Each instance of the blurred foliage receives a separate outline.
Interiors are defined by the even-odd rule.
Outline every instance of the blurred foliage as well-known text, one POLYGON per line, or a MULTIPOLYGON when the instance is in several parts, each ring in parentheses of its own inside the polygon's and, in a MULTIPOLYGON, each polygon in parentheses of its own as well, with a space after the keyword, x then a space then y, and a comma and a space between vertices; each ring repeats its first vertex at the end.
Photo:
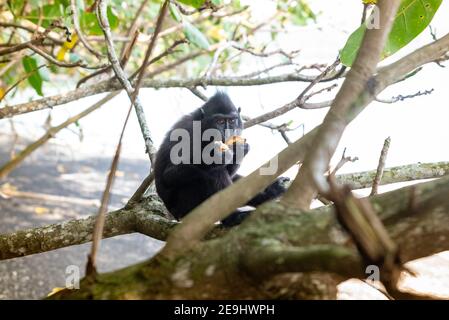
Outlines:
MULTIPOLYGON (((213 61, 216 50, 225 47, 214 63, 214 75, 234 74, 239 69, 243 55, 234 46, 226 45, 232 43, 251 52, 260 53, 275 50, 277 36, 293 26, 303 26, 317 21, 317 14, 309 5, 309 0, 285 0, 265 2, 263 7, 249 0, 172 0, 169 6, 169 12, 162 28, 163 35, 158 41, 155 55, 163 52, 176 41, 185 39, 187 42, 177 46, 172 53, 153 64, 149 69, 154 70, 164 65, 169 65, 188 55, 195 56, 186 63, 177 65, 156 77, 194 77, 204 75, 213 61), (260 18, 262 10, 264 18, 260 18)), ((101 66, 108 64, 103 34, 95 15, 94 0, 75 0, 81 32, 93 48, 104 55, 100 60, 84 47, 74 29, 73 16, 69 0, 8 0, 0 3, 0 51, 42 37, 43 41, 33 44, 55 59, 50 61, 30 49, 20 50, 0 55, 0 100, 5 101, 29 86, 38 94, 42 96, 63 84, 73 87, 79 80, 95 71, 101 66), (68 67, 60 64, 74 63, 81 61, 89 67, 68 67)), ((162 0, 149 0, 143 8, 139 9, 144 0, 108 0, 107 14, 112 30, 117 52, 121 51, 130 39, 129 29, 137 14, 139 38, 130 55, 127 71, 131 75, 142 63, 148 42, 153 32, 162 0)), ((382 58, 388 57, 409 43, 429 25, 442 0, 403 0, 384 51, 382 58)), ((340 54, 343 65, 350 66, 355 58, 367 26, 363 25, 352 33, 340 54)), ((373 6, 374 0, 361 0, 360 5, 373 6)), ((101 81, 111 77, 110 72, 92 81, 101 81)))
MULTIPOLYGON (((174 52, 160 60, 150 68, 155 69, 162 65, 169 64, 184 56, 201 50, 205 52, 187 63, 167 72, 162 76, 198 76, 204 74, 211 62, 218 43, 234 41, 243 47, 260 52, 270 43, 261 45, 255 33, 277 30, 277 32, 271 32, 272 40, 276 39, 278 31, 293 25, 302 26, 316 19, 316 15, 309 6, 307 0, 290 0, 274 1, 272 16, 267 21, 265 31, 259 25, 264 22, 253 18, 253 10, 258 5, 244 6, 250 1, 230 0, 179 0, 170 4, 170 13, 165 20, 163 30, 175 30, 164 35, 158 42, 156 53, 161 53, 179 39, 188 39, 187 43, 177 46, 174 52)), ((90 67, 97 67, 109 63, 104 56, 100 61, 84 47, 74 29, 70 0, 9 0, 0 3, 0 22, 8 24, 1 26, 0 41, 0 50, 30 41, 43 34, 45 29, 49 30, 48 36, 41 42, 35 45, 62 63, 73 63, 81 60, 90 67), (54 27, 55 22, 64 28, 54 27)), ((45 95, 62 83, 72 86, 79 80, 95 71, 80 67, 70 68, 56 65, 29 49, 27 49, 0 56, 0 100, 5 90, 9 91, 5 101, 30 86, 40 95, 45 95)), ((109 0, 107 13, 118 54, 129 38, 128 31, 141 5, 144 0, 109 0)), ((140 66, 149 40, 153 31, 162 0, 150 0, 139 13, 138 28, 140 33, 138 42, 133 49, 127 68, 129 75, 140 66)), ((76 0, 80 28, 88 42, 97 51, 105 55, 106 51, 102 31, 98 24, 93 5, 95 0, 76 0)), ((221 74, 237 69, 241 61, 240 56, 226 60, 237 53, 223 52, 215 72, 221 74)))

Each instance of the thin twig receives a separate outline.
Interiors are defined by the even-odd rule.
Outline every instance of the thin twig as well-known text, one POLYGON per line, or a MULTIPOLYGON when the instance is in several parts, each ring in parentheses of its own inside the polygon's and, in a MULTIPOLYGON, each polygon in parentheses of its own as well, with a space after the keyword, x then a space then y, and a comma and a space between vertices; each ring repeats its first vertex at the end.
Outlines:
POLYGON ((89 52, 93 54, 99 59, 103 56, 105 56, 103 54, 97 51, 89 44, 82 31, 79 22, 78 10, 77 1, 75 0, 71 0, 70 5, 73 17, 73 26, 77 34, 80 41, 89 52))
POLYGON ((436 34, 436 29, 433 29, 431 25, 429 23, 429 31, 433 40, 436 41, 438 38, 436 34))
POLYGON ((50 62, 60 67, 68 68, 81 67, 87 69, 98 69, 106 67, 104 66, 106 65, 101 65, 93 67, 92 66, 88 66, 84 61, 80 60, 73 63, 67 63, 59 61, 51 55, 43 50, 37 47, 31 43, 26 43, 26 47, 31 50, 43 57, 50 62))
POLYGON ((339 169, 341 169, 341 167, 348 162, 354 162, 360 159, 357 157, 353 157, 347 156, 345 155, 346 151, 346 147, 343 152, 342 156, 339 162, 330 174, 331 175, 335 176, 339 169))
POLYGON ((383 99, 376 97, 376 99, 374 99, 378 102, 391 104, 394 103, 401 101, 403 101, 407 99, 411 99, 420 96, 429 95, 433 93, 434 89, 432 88, 433 89, 422 91, 424 92, 419 91, 413 94, 405 95, 401 95, 395 96, 390 99, 383 99))
POLYGON ((132 103, 134 102, 139 92, 143 79, 145 75, 146 68, 145 67, 148 63, 150 57, 153 51, 157 37, 161 30, 163 22, 167 12, 169 0, 165 0, 160 10, 156 24, 155 30, 148 47, 143 61, 141 70, 138 76, 135 84, 135 88, 132 99, 132 103))
MULTIPOLYGON (((130 56, 129 54, 136 43, 139 35, 139 33, 137 29, 138 25, 138 21, 140 16, 149 0, 144 0, 136 12, 130 27, 127 32, 126 37, 130 37, 130 41, 125 45, 123 45, 122 50, 120 55, 121 59, 121 65, 124 66, 127 62, 130 56)), ((84 83, 90 79, 100 75, 111 70, 113 66, 109 66, 105 68, 97 71, 79 80, 76 86, 78 88, 84 83)))
MULTIPOLYGON (((99 0, 97 7, 97 17, 101 28, 105 36, 108 53, 108 58, 111 63, 118 80, 127 93, 131 101, 133 100, 133 94, 134 90, 131 84, 121 66, 115 51, 109 24, 106 14, 106 2, 102 0, 99 0)), ((146 120, 142 105, 138 97, 136 97, 133 104, 135 108, 141 131, 145 141, 146 151, 151 159, 155 152, 155 150, 149 129, 146 120)))
POLYGON ((145 178, 131 197, 127 203, 126 207, 132 207, 134 204, 139 202, 142 198, 142 197, 148 188, 152 183, 154 180, 154 170, 151 170, 150 174, 146 177, 145 178))
MULTIPOLYGON (((123 136, 127 125, 132 108, 134 106, 141 126, 150 159, 153 165, 154 159, 155 149, 152 142, 146 122, 144 113, 138 97, 139 86, 145 71, 144 67, 139 75, 138 83, 134 92, 130 83, 127 79, 125 74, 117 58, 111 37, 109 23, 106 16, 106 1, 99 0, 97 6, 97 16, 100 26, 104 33, 107 45, 108 53, 108 57, 111 63, 117 77, 121 82, 129 97, 131 102, 126 118, 124 122, 119 140, 109 173, 105 189, 102 197, 101 204, 96 221, 93 233, 92 247, 88 259, 86 267, 86 275, 95 277, 96 273, 96 258, 99 245, 102 237, 106 212, 108 206, 109 198, 118 164, 121 150, 123 136)), ((144 61, 142 65, 146 65, 154 47, 155 42, 166 12, 168 1, 166 0, 160 10, 156 29, 154 33, 153 38, 147 50, 144 61)))
MULTIPOLYGON (((136 31, 134 35, 134 41, 129 42, 122 48, 124 49, 122 52, 121 59, 120 63, 122 67, 125 66, 129 59, 130 55, 130 53, 132 49, 136 43, 136 40, 138 36, 138 31, 136 31)), ((108 66, 102 69, 96 71, 79 80, 76 86, 76 88, 78 88, 84 83, 90 79, 112 70, 112 66, 108 64, 108 66)))
POLYGON ((380 182, 382 178, 383 173, 387 156, 391 141, 391 137, 389 137, 385 139, 383 147, 381 151, 381 152, 378 164, 376 175, 373 181, 372 188, 370 195, 376 195, 378 192, 378 187, 380 182))
MULTIPOLYGON (((309 94, 304 97, 305 101, 309 100, 312 97, 316 95, 320 94, 324 92, 329 92, 338 87, 338 84, 332 84, 332 85, 322 88, 309 94)), ((307 109, 309 107, 314 107, 314 105, 312 105, 308 106, 304 105, 303 109, 307 109)))
POLYGON ((35 39, 19 44, 0 50, 0 56, 6 55, 26 49, 27 49, 29 44, 33 44, 41 43, 42 41, 42 39, 35 39))
MULTIPOLYGON (((282 62, 266 68, 261 70, 242 75, 238 75, 233 78, 238 79, 248 79, 253 78, 260 75, 264 73, 267 73, 268 75, 268 72, 280 67, 292 65, 292 63, 288 61, 284 62, 282 62)), ((232 59, 228 59, 228 61, 230 60, 232 59)))
MULTIPOLYGON (((147 74, 147 78, 151 78, 161 73, 172 69, 177 66, 202 54, 200 51, 194 53, 188 54, 178 60, 152 71, 147 74)), ((170 54, 174 53, 176 47, 182 44, 187 43, 187 39, 180 39, 175 41, 172 45, 163 52, 154 58, 149 61, 145 66, 146 68, 155 62, 170 54)), ((130 81, 134 79, 141 71, 144 66, 142 64, 129 78, 130 81)))
MULTIPOLYGON (((36 30, 33 28, 29 26, 27 26, 12 22, 0 22, 0 27, 10 27, 16 29, 22 29, 34 34, 36 30)), ((47 36, 47 40, 48 39, 55 43, 59 45, 63 45, 64 41, 57 38, 57 34, 53 32, 49 32, 47 36)), ((33 25, 30 20, 25 20, 25 22, 33 25)), ((41 27, 39 27, 39 31, 44 31, 45 29, 41 27)))
POLYGON ((262 52, 257 52, 252 50, 248 48, 242 47, 237 44, 233 44, 232 47, 240 51, 242 51, 258 57, 269 57, 275 55, 281 55, 285 57, 290 60, 294 59, 300 52, 302 50, 294 50, 289 53, 288 53, 281 49, 276 50, 268 52, 260 51, 262 52))
POLYGON ((199 89, 195 87, 192 87, 188 89, 196 96, 203 101, 207 101, 209 99, 200 91, 199 90, 199 89))
POLYGON ((122 129, 116 149, 115 153, 108 175, 105 189, 102 196, 101 203, 95 224, 94 230, 92 236, 92 242, 91 251, 88 256, 88 260, 86 266, 86 276, 96 276, 97 272, 96 267, 96 259, 97 253, 103 233, 106 212, 107 212, 109 202, 110 194, 114 181, 119 161, 122 144, 122 140, 132 109, 133 104, 131 104, 128 110, 122 129))
POLYGON ((40 69, 44 67, 48 67, 48 65, 44 64, 43 64, 39 66, 27 73, 13 84, 13 85, 6 90, 2 97, 0 97, 0 101, 1 101, 6 97, 8 93, 16 87, 23 81, 35 73, 40 69))

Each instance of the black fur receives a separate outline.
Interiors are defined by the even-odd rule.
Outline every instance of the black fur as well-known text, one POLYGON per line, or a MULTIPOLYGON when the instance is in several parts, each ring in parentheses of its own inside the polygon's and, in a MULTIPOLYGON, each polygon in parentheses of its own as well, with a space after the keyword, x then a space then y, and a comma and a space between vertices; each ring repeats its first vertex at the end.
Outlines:
MULTIPOLYGON (((219 164, 205 164, 201 156, 200 163, 193 164, 193 152, 189 155, 190 163, 173 164, 170 158, 170 151, 180 141, 170 141, 170 135, 174 129, 184 129, 189 132, 189 136, 193 138, 193 121, 201 121, 201 134, 207 129, 218 129, 221 133, 223 143, 226 139, 225 127, 234 135, 240 135, 244 125, 240 116, 240 109, 237 109, 226 94, 218 92, 201 107, 177 121, 167 134, 162 143, 156 156, 155 169, 155 179, 157 191, 169 211, 176 219, 180 220, 193 209, 212 195, 228 186, 241 177, 235 174, 239 167, 241 159, 237 159, 236 154, 246 155, 249 150, 249 146, 246 142, 234 144, 232 149, 226 152, 218 151, 214 149, 213 154, 222 152, 218 156, 222 157, 223 163, 219 164), (243 148, 239 153, 236 148, 243 148)), ((289 179, 281 177, 250 201, 247 205, 256 206, 268 200, 274 199, 284 192, 285 188, 283 182, 289 179)), ((224 226, 232 226, 240 223, 250 212, 246 210, 238 210, 222 221, 224 226)), ((201 151, 213 140, 201 142, 201 151)), ((191 141, 189 150, 193 151, 193 141, 191 141)))

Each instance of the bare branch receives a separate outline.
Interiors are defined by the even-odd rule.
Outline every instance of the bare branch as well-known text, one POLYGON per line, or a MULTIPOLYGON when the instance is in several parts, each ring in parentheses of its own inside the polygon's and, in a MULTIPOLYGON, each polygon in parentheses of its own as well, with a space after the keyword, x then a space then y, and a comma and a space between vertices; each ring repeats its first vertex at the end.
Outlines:
POLYGON ((146 151, 152 161, 155 150, 151 136, 150 131, 146 122, 144 111, 138 96, 133 100, 133 94, 134 90, 126 75, 120 65, 120 63, 117 57, 112 40, 109 22, 106 15, 106 1, 99 0, 97 7, 97 18, 105 36, 108 52, 108 58, 112 65, 114 71, 121 85, 127 93, 131 101, 134 105, 139 123, 145 141, 146 151))
MULTIPOLYGON (((307 92, 311 90, 316 84, 325 79, 328 74, 333 71, 340 62, 338 58, 333 64, 328 67, 319 75, 305 88, 295 100, 273 111, 268 112, 263 115, 259 116, 248 121, 244 125, 246 129, 252 126, 279 116, 297 107, 307 109, 315 109, 330 106, 331 102, 316 103, 310 104, 306 104, 307 99, 316 94, 322 92, 322 90, 308 96, 307 97, 307 92)), ((330 90, 327 88, 323 90, 330 90)), ((335 86, 331 86, 332 89, 335 86)))
POLYGON ((105 67, 105 65, 94 66, 88 66, 84 61, 80 60, 76 62, 72 63, 67 63, 59 61, 48 53, 41 49, 30 43, 26 43, 26 47, 31 50, 43 57, 50 62, 60 67, 68 68, 81 67, 87 69, 100 69, 105 67))
POLYGON ((306 103, 301 101, 296 98, 296 99, 285 105, 279 108, 272 111, 266 113, 262 115, 251 119, 244 123, 244 127, 249 128, 257 124, 259 124, 280 116, 296 108, 313 109, 328 107, 331 105, 332 101, 326 101, 318 103, 306 103))
MULTIPOLYGON (((45 28, 36 25, 30 21, 25 19, 22 23, 22 24, 11 22, 0 22, 0 26, 3 27, 11 27, 17 29, 22 29, 27 31, 33 34, 36 32, 36 26, 39 33, 40 32, 45 32, 45 28), (26 24, 28 25, 23 25, 26 24)), ((65 42, 63 40, 59 39, 58 34, 57 34, 53 32, 49 32, 46 37, 57 44, 61 45, 65 42)))
POLYGON ((9 54, 23 50, 28 48, 29 43, 34 42, 34 43, 38 43, 42 41, 41 39, 35 39, 28 42, 23 43, 15 45, 11 47, 1 50, 0 51, 0 56, 9 54))
POLYGON ((346 151, 346 147, 343 152, 342 156, 339 162, 335 167, 330 174, 330 175, 335 176, 338 171, 342 167, 348 162, 354 162, 359 160, 358 157, 354 157, 348 156, 345 155, 346 151))
POLYGON ((163 21, 166 15, 167 10, 169 1, 165 0, 160 10, 156 24, 155 30, 152 38, 146 52, 142 66, 141 70, 137 78, 135 85, 135 89, 131 100, 134 102, 137 96, 141 86, 145 73, 146 67, 149 61, 149 59, 153 51, 157 37, 161 30, 163 21))
MULTIPOLYGON (((118 61, 113 44, 110 38, 110 27, 106 15, 106 2, 99 0, 97 7, 97 17, 100 25, 105 35, 108 51, 108 57, 116 75, 119 79, 127 92, 131 102, 128 112, 125 119, 115 153, 108 176, 106 186, 102 196, 101 205, 98 212, 93 233, 93 238, 91 250, 86 267, 86 276, 94 276, 97 274, 96 263, 96 258, 99 245, 102 237, 104 225, 105 217, 107 210, 111 191, 119 161, 123 137, 133 105, 135 106, 137 116, 142 129, 147 147, 147 151, 150 157, 151 162, 153 163, 155 150, 147 127, 145 116, 141 108, 140 103, 136 103, 140 84, 145 70, 143 67, 138 79, 136 89, 132 92, 132 88, 129 82, 126 78, 125 74, 118 61)), ((153 49, 155 41, 160 30, 161 25, 167 9, 168 1, 165 1, 161 8, 157 22, 157 26, 152 40, 147 50, 143 64, 144 65, 147 63, 153 49)))
POLYGON ((96 259, 97 253, 103 234, 105 220, 105 216, 108 208, 110 195, 111 190, 114 182, 119 160, 121 151, 122 143, 123 136, 131 113, 133 104, 131 104, 128 110, 121 132, 114 156, 111 165, 109 172, 107 177, 106 186, 102 195, 100 208, 99 208, 92 237, 92 242, 91 251, 88 256, 88 260, 86 266, 86 276, 97 275, 96 263, 96 259))
MULTIPOLYGON (((57 106, 86 97, 100 93, 119 90, 123 88, 117 80, 104 81, 61 94, 39 99, 33 101, 5 107, 0 109, 0 119, 4 118, 8 118, 16 115, 40 110, 57 106)), ((266 77, 254 79, 235 79, 232 77, 219 77, 207 79, 202 78, 172 79, 145 79, 141 87, 148 88, 190 88, 204 85, 209 86, 254 86, 274 83, 298 81, 298 76, 294 73, 290 73, 283 75, 266 77)), ((151 72, 147 76, 149 77, 167 70, 175 66, 171 64, 151 72)), ((189 56, 184 57, 184 61, 191 59, 193 55, 189 54, 189 56)), ((177 64, 184 62, 179 60, 173 64, 177 64)))
POLYGON ((377 194, 379 184, 382 178, 386 160, 391 141, 391 137, 389 137, 385 139, 383 147, 381 151, 375 178, 374 179, 372 185, 371 195, 373 195, 377 194))
POLYGON ((424 92, 419 91, 413 94, 405 95, 401 95, 395 96, 390 99, 386 99, 376 98, 375 100, 378 102, 391 104, 394 103, 408 99, 414 98, 420 96, 429 95, 434 91, 433 87, 432 89, 423 91, 424 92))
POLYGON ((100 59, 104 55, 94 49, 88 42, 84 36, 80 27, 79 22, 78 10, 77 1, 75 0, 70 0, 70 5, 73 17, 73 26, 77 34, 80 41, 89 52, 93 54, 98 58, 100 59))

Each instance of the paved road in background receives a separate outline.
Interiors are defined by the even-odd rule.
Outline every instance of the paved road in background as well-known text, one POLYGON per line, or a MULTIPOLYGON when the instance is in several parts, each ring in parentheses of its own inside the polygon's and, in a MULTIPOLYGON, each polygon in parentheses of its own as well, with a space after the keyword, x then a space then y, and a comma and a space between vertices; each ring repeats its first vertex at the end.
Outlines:
MULTIPOLYGON (((57 151, 58 147, 50 143, 27 160, 4 181, 0 181, 0 187, 6 183, 20 191, 70 197, 74 202, 50 201, 20 197, 5 199, 0 197, 0 234, 91 215, 97 212, 97 206, 77 203, 79 199, 100 199, 104 187, 106 175, 110 165, 111 157, 93 157, 74 160, 70 157, 57 151)), ((4 261, 0 261, 0 299, 38 299, 44 297, 55 287, 64 287, 66 282, 66 268, 70 265, 78 266, 83 276, 87 255, 90 249, 90 243, 4 261)), ((98 264, 100 272, 114 270, 147 259, 160 249, 162 242, 137 234, 130 234, 102 241, 98 264)), ((112 195, 110 208, 120 208, 142 179, 147 173, 148 165, 144 160, 123 158, 120 161, 119 169, 112 195)), ((8 159, 12 141, 6 134, 0 134, 0 164, 8 159)))

